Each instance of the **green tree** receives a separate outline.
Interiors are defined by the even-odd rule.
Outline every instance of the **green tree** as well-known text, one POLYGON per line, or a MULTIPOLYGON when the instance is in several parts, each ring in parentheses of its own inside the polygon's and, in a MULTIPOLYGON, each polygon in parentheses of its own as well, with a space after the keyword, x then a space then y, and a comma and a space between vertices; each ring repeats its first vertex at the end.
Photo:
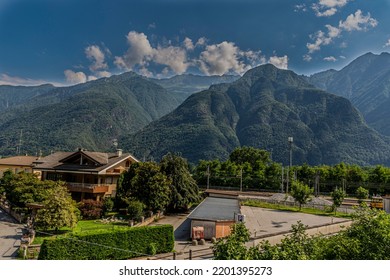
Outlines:
POLYGON ((335 213, 337 210, 337 208, 341 206, 344 199, 346 195, 345 191, 340 188, 339 188, 335 187, 337 188, 331 193, 331 195, 333 202, 333 206, 335 213))
POLYGON ((76 203, 71 197, 71 196, 63 182, 55 182, 54 186, 48 190, 48 195, 46 199, 42 202, 44 208, 38 210, 37 213, 35 223, 36 226, 45 230, 52 229, 57 231, 62 227, 68 227, 73 228, 76 226, 80 212, 77 208, 76 203))
POLYGON ((128 215, 132 218, 130 219, 138 220, 143 216, 144 212, 145 206, 142 202, 135 200, 128 202, 128 209, 127 207, 128 213, 128 215))
POLYGON ((240 165, 247 162, 251 165, 254 170, 258 170, 263 169, 260 167, 265 167, 266 164, 270 163, 270 157, 269 152, 268 152, 264 150, 258 149, 251 147, 246 146, 234 149, 232 153, 230 154, 229 159, 230 161, 240 165))
POLYGON ((368 198, 369 194, 369 191, 365 188, 361 186, 359 186, 356 191, 356 196, 358 199, 358 203, 361 204, 362 204, 363 200, 368 198))
POLYGON ((131 165, 128 171, 124 174, 118 187, 120 201, 124 202, 134 200, 138 200, 145 204, 148 210, 156 211, 164 209, 169 205, 171 193, 171 180, 166 175, 162 173, 158 164, 154 162, 139 162, 139 163, 131 165))
POLYGON ((302 205, 305 204, 310 201, 311 197, 311 196, 313 193, 313 189, 309 187, 309 186, 298 181, 293 181, 291 187, 290 195, 299 203, 299 210, 301 210, 302 205))
POLYGON ((198 187, 196 181, 192 177, 190 173, 189 168, 187 161, 183 158, 179 156, 169 153, 163 157, 160 163, 161 172, 169 178, 171 182, 171 190, 170 201, 168 207, 171 210, 175 211, 183 209, 187 210, 191 204, 199 202, 200 199, 198 187))
POLYGON ((230 235, 224 238, 218 240, 212 247, 213 252, 215 260, 244 260, 248 258, 248 251, 246 245, 245 247, 245 242, 249 241, 250 234, 244 223, 238 223, 231 226, 231 231, 230 235))
POLYGON ((0 183, 4 189, 6 194, 6 198, 10 201, 12 205, 21 208, 25 208, 27 203, 39 203, 45 200, 48 195, 48 190, 53 187, 55 183, 52 181, 42 181, 37 178, 34 174, 22 172, 15 174, 9 171, 6 171, 0 183))

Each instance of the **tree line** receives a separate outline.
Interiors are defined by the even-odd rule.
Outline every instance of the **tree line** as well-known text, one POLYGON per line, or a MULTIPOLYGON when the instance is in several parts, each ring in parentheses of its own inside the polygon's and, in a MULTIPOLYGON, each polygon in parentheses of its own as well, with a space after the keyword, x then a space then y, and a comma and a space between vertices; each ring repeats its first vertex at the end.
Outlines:
POLYGON ((279 163, 272 161, 269 152, 251 147, 241 147, 234 150, 226 161, 214 160, 201 160, 197 165, 193 167, 193 173, 194 177, 200 186, 218 188, 218 187, 239 189, 240 185, 245 190, 259 190, 280 191, 285 190, 291 182, 297 180, 313 188, 317 185, 318 193, 329 193, 338 188, 342 188, 347 194, 355 194, 358 188, 362 187, 369 190, 370 195, 377 194, 386 194, 390 192, 390 168, 383 165, 367 166, 350 165, 342 162, 332 166, 327 165, 313 166, 306 164, 289 167, 284 167, 279 163))

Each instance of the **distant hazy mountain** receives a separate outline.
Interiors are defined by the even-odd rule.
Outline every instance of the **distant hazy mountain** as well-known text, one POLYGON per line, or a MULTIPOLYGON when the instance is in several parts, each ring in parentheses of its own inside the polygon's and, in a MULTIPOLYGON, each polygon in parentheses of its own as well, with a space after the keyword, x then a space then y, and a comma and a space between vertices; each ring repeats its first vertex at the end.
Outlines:
POLYGON ((212 85, 224 83, 229 83, 233 82, 241 76, 228 75, 218 76, 204 76, 189 74, 184 74, 182 75, 178 75, 171 78, 165 79, 152 79, 150 80, 160 85, 166 89, 176 97, 181 104, 184 100, 192 94, 209 88, 212 85))
POLYGON ((325 90, 347 98, 361 111, 367 122, 370 126, 374 128, 382 134, 390 136, 390 53, 384 53, 377 55, 371 53, 367 53, 351 62, 351 63, 339 71, 331 70, 319 73, 309 77, 309 82, 325 90))
POLYGON ((33 154, 41 149, 44 153, 53 150, 72 150, 81 147, 92 150, 106 150, 113 149, 113 140, 124 133, 133 133, 152 121, 157 119, 171 111, 179 105, 178 101, 162 87, 134 73, 126 73, 121 75, 105 78, 74 86, 58 88, 50 88, 47 92, 34 96, 35 87, 23 97, 28 103, 10 108, 3 111, 0 117, 0 155, 14 154, 21 138, 22 147, 20 151, 33 154))
POLYGON ((48 92, 55 87, 49 84, 45 85, 37 86, 14 86, 0 85, 0 112, 10 108, 24 104, 28 104, 31 100, 38 96, 48 92))
POLYGON ((342 162, 363 164, 388 163, 390 156, 389 140, 367 126, 360 114, 347 99, 319 90, 291 71, 281 70, 271 65, 263 65, 247 72, 243 77, 232 83, 213 86, 209 89, 192 95, 174 111, 147 126, 136 133, 120 139, 127 149, 141 158, 159 158, 168 152, 178 152, 195 164, 200 159, 226 159, 228 155, 235 147, 247 145, 272 151, 272 156, 275 161, 287 164, 289 156, 288 137, 294 137, 293 154, 293 163, 332 164, 342 162))

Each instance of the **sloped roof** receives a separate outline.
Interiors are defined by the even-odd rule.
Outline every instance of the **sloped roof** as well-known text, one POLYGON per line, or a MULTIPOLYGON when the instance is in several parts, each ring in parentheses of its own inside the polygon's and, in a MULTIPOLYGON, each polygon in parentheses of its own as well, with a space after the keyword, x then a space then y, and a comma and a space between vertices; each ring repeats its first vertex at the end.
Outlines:
POLYGON ((0 165, 6 165, 25 166, 32 166, 34 161, 38 160, 36 156, 13 156, 15 157, 1 158, 0 161, 0 165))
POLYGON ((218 221, 230 221, 234 220, 235 213, 239 214, 240 212, 239 201, 236 199, 226 198, 208 197, 200 204, 189 214, 188 218, 197 220, 218 221))
POLYGON ((35 169, 42 170, 70 171, 91 172, 99 172, 109 168, 129 158, 137 162, 138 160, 128 153, 123 153, 120 157, 115 153, 107 153, 84 151, 83 149, 82 151, 72 152, 57 152, 52 154, 48 156, 35 161, 36 165, 35 169), (71 159, 80 155, 85 156, 97 164, 94 165, 82 165, 69 162, 71 159))

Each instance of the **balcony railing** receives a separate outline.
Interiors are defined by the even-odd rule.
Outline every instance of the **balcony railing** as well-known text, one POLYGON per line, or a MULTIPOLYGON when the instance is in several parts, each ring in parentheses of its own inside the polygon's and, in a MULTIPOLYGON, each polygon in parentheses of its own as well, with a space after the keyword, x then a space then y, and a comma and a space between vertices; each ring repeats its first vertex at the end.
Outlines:
POLYGON ((116 184, 95 184, 83 183, 79 183, 67 182, 66 184, 70 192, 78 192, 97 193, 106 193, 111 187, 111 189, 116 187, 116 184))

